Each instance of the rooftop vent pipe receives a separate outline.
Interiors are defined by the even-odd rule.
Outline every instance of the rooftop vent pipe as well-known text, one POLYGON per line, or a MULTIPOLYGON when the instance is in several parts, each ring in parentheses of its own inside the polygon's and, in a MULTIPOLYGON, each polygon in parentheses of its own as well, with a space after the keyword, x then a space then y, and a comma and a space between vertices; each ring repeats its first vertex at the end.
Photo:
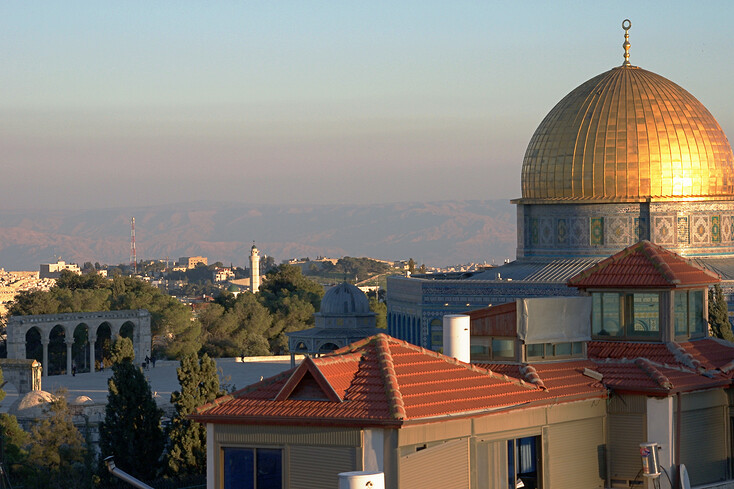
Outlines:
POLYGON ((466 363, 470 363, 470 317, 467 315, 454 314, 443 316, 443 351, 444 355, 455 358, 466 363))
POLYGON ((114 460, 114 456, 108 456, 104 461, 110 473, 115 476, 131 485, 140 489, 155 489, 132 476, 123 471, 115 466, 114 460))

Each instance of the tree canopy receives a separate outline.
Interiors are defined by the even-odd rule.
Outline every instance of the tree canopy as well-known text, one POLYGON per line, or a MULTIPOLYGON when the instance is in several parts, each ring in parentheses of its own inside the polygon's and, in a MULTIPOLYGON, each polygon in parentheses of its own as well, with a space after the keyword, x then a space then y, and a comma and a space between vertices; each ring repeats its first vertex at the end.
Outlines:
POLYGON ((302 275, 301 269, 296 266, 283 264, 268 273, 259 291, 260 301, 270 312, 273 319, 272 324, 265 334, 274 353, 286 352, 288 343, 286 333, 305 329, 314 326, 313 314, 319 310, 321 299, 325 293, 322 286, 302 275))

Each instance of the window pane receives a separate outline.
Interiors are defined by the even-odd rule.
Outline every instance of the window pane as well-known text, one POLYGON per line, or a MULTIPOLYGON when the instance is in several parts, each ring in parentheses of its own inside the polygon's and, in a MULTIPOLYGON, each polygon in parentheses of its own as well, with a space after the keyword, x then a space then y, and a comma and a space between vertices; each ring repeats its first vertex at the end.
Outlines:
POLYGON ((622 331, 620 317, 620 297, 618 293, 602 293, 602 328, 598 334, 616 336, 622 334, 622 331))
POLYGON ((684 291, 674 291, 675 300, 674 301, 675 327, 675 331, 676 335, 686 335, 688 332, 688 292, 684 291))
POLYGON ((571 343, 560 343, 555 345, 555 356, 570 356, 571 354, 572 347, 571 343))
POLYGON ((508 485, 508 489, 516 489, 515 480, 515 463, 514 465, 515 457, 515 445, 514 440, 508 440, 507 445, 508 472, 508 479, 509 477, 508 485))
POLYGON ((472 361, 491 360, 489 347, 490 343, 490 337, 470 337, 470 357, 472 361))
POLYGON ((492 355, 493 359, 514 359, 514 340, 510 339, 492 339, 492 355))
POLYGON ((601 334, 600 332, 602 329, 603 324, 602 319, 602 294, 598 293, 592 293, 592 334, 596 335, 601 334))
POLYGON ((706 326, 703 313, 703 291, 699 290, 697 291, 689 291, 689 313, 690 317, 689 321, 691 334, 704 334, 706 331, 706 326))
POLYGON ((635 293, 633 296, 633 315, 631 328, 629 334, 639 336, 655 336, 659 335, 659 293, 635 293))
POLYGON ((257 489, 282 489, 282 458, 280 449, 257 449, 257 489))
POLYGON ((224 489, 254 489, 254 449, 224 448, 224 489))
POLYGON ((574 342, 573 345, 573 354, 574 356, 583 354, 583 342, 574 342))
POLYGON ((528 344, 527 347, 527 358, 542 358, 544 355, 544 344, 528 344))

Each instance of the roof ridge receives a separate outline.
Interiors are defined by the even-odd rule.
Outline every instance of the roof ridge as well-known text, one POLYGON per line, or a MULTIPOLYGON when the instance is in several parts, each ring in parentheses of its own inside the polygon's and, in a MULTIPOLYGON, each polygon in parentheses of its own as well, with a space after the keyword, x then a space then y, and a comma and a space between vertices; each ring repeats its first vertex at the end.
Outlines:
POLYGON ((401 420, 407 418, 404 402, 399 387, 392 357, 389 346, 387 335, 381 333, 373 337, 378 360, 378 363, 383 380, 391 415, 394 419, 401 420))
POLYGON ((665 342, 668 349, 679 362, 699 373, 701 373, 706 370, 699 360, 695 359, 684 347, 675 341, 665 342))
POLYGON ((533 366, 528 364, 524 366, 520 366, 520 373, 526 377, 527 381, 535 385, 542 390, 548 390, 537 371, 533 366))
POLYGON ((661 387, 667 390, 669 390, 674 387, 671 381, 647 358, 640 357, 634 360, 634 363, 654 381, 661 387))
POLYGON ((641 241, 640 252, 648 258, 650 262, 667 281, 672 284, 679 284, 681 283, 680 279, 675 278, 675 274, 668 264, 665 262, 660 253, 660 247, 646 240, 641 241))

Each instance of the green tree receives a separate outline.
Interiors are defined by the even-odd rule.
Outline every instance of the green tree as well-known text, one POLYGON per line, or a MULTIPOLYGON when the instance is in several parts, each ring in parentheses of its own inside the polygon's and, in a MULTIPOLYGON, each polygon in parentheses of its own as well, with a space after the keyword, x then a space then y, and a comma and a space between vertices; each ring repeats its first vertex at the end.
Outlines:
POLYGON ((200 312, 199 316, 205 336, 203 351, 214 357, 221 357, 266 355, 270 353, 269 345, 265 335, 272 323, 272 318, 268 310, 259 302, 254 294, 248 292, 239 294, 236 299, 232 294, 223 294, 218 297, 215 303, 209 305, 200 312))
MULTIPOLYGON (((150 387, 140 368, 127 361, 112 365, 113 375, 108 381, 109 392, 104 421, 100 425, 100 460, 113 454, 116 466, 140 480, 150 480, 156 477, 160 466, 160 457, 164 447, 164 434, 160 426, 162 411, 158 408, 152 395, 150 387)), ((104 481, 109 481, 109 476, 105 467, 100 463, 99 474, 104 481)))
POLYGON ((11 480, 16 481, 20 481, 24 476, 24 467, 28 454, 26 447, 30 441, 29 434, 21 428, 15 416, 5 413, 0 413, 0 428, 2 432, 3 453, 5 466, 9 471, 11 480))
POLYGON ((188 355, 181 359, 177 374, 180 386, 180 391, 175 391, 171 396, 171 402, 177 411, 171 422, 168 434, 169 442, 166 459, 165 471, 170 476, 180 476, 202 474, 206 473, 206 426, 191 420, 187 417, 198 407, 224 394, 220 387, 216 363, 205 354, 200 359, 193 355, 188 355))
POLYGON ((734 335, 728 315, 728 306, 721 288, 719 284, 715 284, 713 288, 709 288, 708 315, 708 321, 714 336, 732 342, 734 341, 734 335))
POLYGON ((42 489, 55 488, 61 489, 89 487, 92 475, 84 464, 86 448, 83 438, 73 423, 72 416, 66 401, 64 391, 60 391, 55 394, 55 399, 44 409, 45 415, 30 428, 29 440, 24 468, 25 476, 25 487, 42 489))
POLYGON ((129 338, 118 336, 113 343, 111 349, 109 358, 111 363, 115 364, 125 361, 133 363, 135 359, 135 355, 133 343, 129 338))
POLYGON ((272 325, 267 329, 266 336, 274 353, 287 351, 287 337, 285 333, 305 329, 313 325, 313 314, 318 311, 324 292, 322 286, 302 275, 301 269, 296 266, 283 264, 266 275, 264 282, 261 286, 259 292, 260 301, 270 312, 273 318, 272 325))
POLYGON ((415 271, 415 262, 413 258, 410 258, 408 261, 408 270, 410 274, 413 274, 415 271))
POLYGON ((378 328, 387 329, 387 323, 386 319, 387 311, 387 306, 385 302, 378 301, 375 297, 369 299, 369 305, 371 311, 377 313, 376 320, 376 325, 378 328))

